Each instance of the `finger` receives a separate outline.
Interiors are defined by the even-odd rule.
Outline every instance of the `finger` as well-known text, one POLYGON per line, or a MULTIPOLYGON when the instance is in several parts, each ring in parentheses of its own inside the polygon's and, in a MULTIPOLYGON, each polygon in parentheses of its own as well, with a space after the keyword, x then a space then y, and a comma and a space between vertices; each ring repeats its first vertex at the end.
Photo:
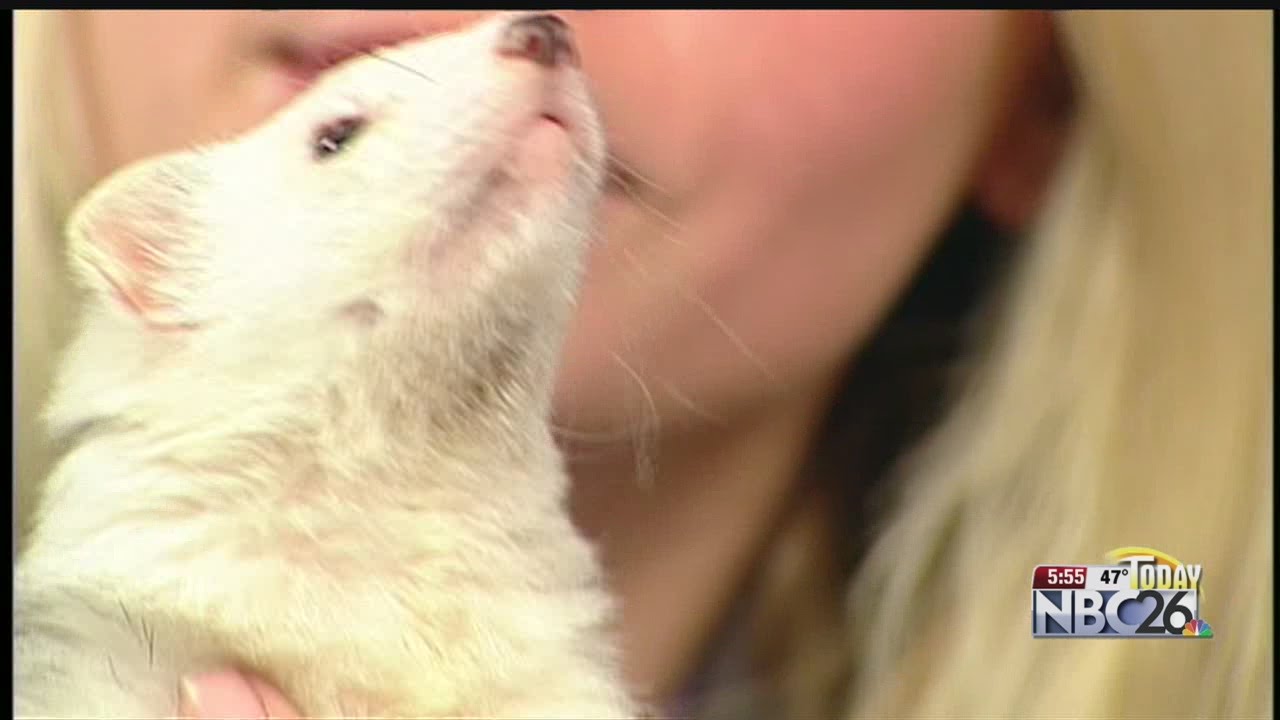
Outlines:
POLYGON ((183 679, 180 709, 181 717, 193 719, 201 718, 292 719, 298 718, 297 713, 278 691, 255 679, 247 679, 236 671, 210 673, 183 679))
POLYGON ((299 720, 300 716, 283 694, 271 686, 256 678, 250 678, 248 682, 259 698, 265 711, 265 717, 275 720, 299 720))

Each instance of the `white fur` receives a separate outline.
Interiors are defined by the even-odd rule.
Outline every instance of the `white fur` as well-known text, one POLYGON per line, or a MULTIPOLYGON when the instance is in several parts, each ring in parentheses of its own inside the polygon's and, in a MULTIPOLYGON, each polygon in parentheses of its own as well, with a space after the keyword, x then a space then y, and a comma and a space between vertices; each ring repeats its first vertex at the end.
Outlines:
POLYGON ((152 160, 119 173, 90 195, 71 223, 72 261, 91 293, 83 325, 60 373, 48 417, 55 435, 79 440, 51 477, 16 578, 15 695, 19 715, 160 718, 175 713, 180 675, 233 664, 274 682, 307 716, 627 717, 639 711, 622 688, 609 628, 613 612, 593 550, 572 526, 565 509, 566 475, 548 427, 550 381, 574 295, 603 163, 602 137, 578 73, 500 58, 492 51, 506 14, 461 33, 421 41, 347 64, 260 128, 224 144, 152 160), (100 240, 123 224, 153 238, 160 272, 143 278, 164 307, 140 317, 112 295, 106 279, 138 275, 100 240), (529 177, 509 159, 548 97, 573 126, 562 170, 529 177), (310 152, 313 130, 347 112, 368 115, 369 125, 342 153, 317 163, 310 152), (473 203, 486 172, 501 165, 517 176, 500 197, 473 203))

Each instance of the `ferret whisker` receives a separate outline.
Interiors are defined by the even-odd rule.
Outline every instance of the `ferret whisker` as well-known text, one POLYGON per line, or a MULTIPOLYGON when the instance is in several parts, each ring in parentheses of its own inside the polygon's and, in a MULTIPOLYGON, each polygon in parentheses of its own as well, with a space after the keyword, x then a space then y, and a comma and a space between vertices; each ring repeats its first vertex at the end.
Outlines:
POLYGON ((615 153, 608 151, 607 156, 608 162, 624 172, 627 179, 638 181, 653 190, 665 196, 670 196, 669 192, 655 181, 649 178, 633 166, 625 161, 615 153))
MULTIPOLYGON (((653 486, 656 475, 656 461, 652 459, 657 453, 657 435, 660 419, 645 384, 634 369, 624 361, 618 352, 612 351, 613 360, 628 373, 631 379, 639 385, 650 401, 638 418, 631 410, 626 413, 627 420, 619 429, 596 432, 583 431, 566 424, 553 424, 553 430, 558 438, 568 441, 569 445, 562 448, 568 457, 575 460, 586 460, 607 453, 609 446, 629 442, 637 455, 636 468, 637 477, 642 478, 642 485, 647 488, 653 486)), ((606 260, 617 267, 618 261, 611 254, 605 254, 606 260)), ((625 336, 621 341, 629 350, 630 342, 625 336)))
POLYGON ((719 329, 722 333, 751 364, 773 384, 781 384, 778 375, 728 324, 699 294, 683 286, 678 284, 677 287, 685 299, 697 306, 719 329))
MULTIPOLYGON (((769 383, 777 385, 781 384, 778 375, 742 338, 710 305, 699 293, 677 279, 671 284, 684 300, 692 304, 708 318, 743 357, 757 369, 769 383)), ((652 275, 643 265, 630 248, 622 247, 621 252, 628 260, 634 270, 647 280, 652 279, 652 275)))
POLYGON ((671 397, 687 409, 710 423, 723 427, 728 425, 728 421, 722 416, 713 413, 706 409, 670 382, 661 380, 662 389, 671 397))
POLYGON ((682 246, 687 244, 678 239, 674 233, 683 230, 685 226, 662 211, 640 193, 633 182, 634 177, 626 172, 611 168, 608 172, 616 187, 622 190, 635 205, 645 213, 654 218, 667 227, 668 231, 664 237, 675 244, 682 246))
POLYGON ((599 432, 593 432, 576 429, 566 425, 551 423, 551 429, 556 437, 576 442, 583 442, 592 444, 609 445, 620 443, 631 439, 631 430, 609 432, 605 431, 599 432))
POLYGON ((133 623, 132 618, 125 605, 122 599, 117 601, 120 608, 122 614, 125 620, 127 625, 132 629, 133 623))
POLYGON ((411 66, 392 59, 373 50, 362 48, 358 50, 363 54, 382 61, 405 70, 434 84, 438 84, 437 80, 429 76, 423 72, 411 66))
POLYGON ((114 660, 109 653, 106 658, 109 669, 113 679, 119 687, 124 687, 123 681, 121 679, 115 666, 114 660))
MULTIPOLYGON (((700 295, 681 283, 676 283, 680 293, 706 315, 745 358, 755 366, 771 382, 777 383, 777 375, 714 310, 700 295)), ((672 232, 663 233, 663 239, 682 247, 689 247, 688 243, 678 239, 673 232, 685 229, 682 224, 663 213, 641 196, 629 182, 630 176, 619 177, 619 185, 641 209, 669 226, 672 232)), ((634 268, 647 278, 652 276, 642 266, 639 261, 629 249, 624 247, 622 251, 628 258, 634 268)), ((611 153, 609 158, 620 167, 626 167, 624 163, 611 153)), ((638 173, 635 178, 643 179, 638 173)))
POLYGON ((653 489, 657 472, 656 442, 661 426, 661 417, 655 400, 647 384, 637 371, 616 352, 611 352, 612 359, 633 379, 641 393, 646 412, 642 412, 639 431, 632 435, 635 449, 636 483, 639 488, 647 491, 653 489))
POLYGON ((326 44, 329 49, 351 54, 359 53, 407 71, 437 85, 437 80, 427 75, 423 72, 411 66, 393 59, 379 52, 377 48, 371 48, 353 45, 349 43, 341 43, 331 42, 326 44))
POLYGON ((150 667, 154 667, 155 653, 155 636, 154 629, 146 624, 145 619, 142 619, 142 626, 143 634, 146 639, 148 650, 148 662, 150 667))

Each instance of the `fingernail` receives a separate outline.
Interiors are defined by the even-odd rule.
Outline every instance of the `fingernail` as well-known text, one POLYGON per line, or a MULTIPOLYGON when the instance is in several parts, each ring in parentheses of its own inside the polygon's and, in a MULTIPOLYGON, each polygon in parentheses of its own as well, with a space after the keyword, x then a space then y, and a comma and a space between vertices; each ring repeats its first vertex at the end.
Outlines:
POLYGON ((237 671, 215 671, 182 678, 180 682, 180 710, 186 718, 192 719, 212 717, 259 718, 272 717, 257 686, 237 671))
POLYGON ((191 678, 183 677, 180 681, 180 695, 179 712, 181 717, 191 719, 196 719, 201 717, 200 712, 200 697, 198 688, 191 678))

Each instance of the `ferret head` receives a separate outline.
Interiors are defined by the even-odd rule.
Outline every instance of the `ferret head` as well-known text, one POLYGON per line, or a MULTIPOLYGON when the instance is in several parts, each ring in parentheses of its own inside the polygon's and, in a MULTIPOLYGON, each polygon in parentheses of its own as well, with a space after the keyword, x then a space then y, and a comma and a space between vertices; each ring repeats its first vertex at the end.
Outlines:
POLYGON ((339 66, 264 125, 230 141, 139 163, 109 178, 86 198, 69 223, 72 268, 88 293, 85 326, 69 357, 50 417, 56 428, 176 395, 189 405, 314 380, 360 383, 390 374, 437 385, 468 377, 473 385, 487 372, 513 373, 531 383, 553 363, 577 286, 591 216, 603 175, 603 142, 567 26, 552 15, 509 12, 457 33, 412 42, 339 66))

